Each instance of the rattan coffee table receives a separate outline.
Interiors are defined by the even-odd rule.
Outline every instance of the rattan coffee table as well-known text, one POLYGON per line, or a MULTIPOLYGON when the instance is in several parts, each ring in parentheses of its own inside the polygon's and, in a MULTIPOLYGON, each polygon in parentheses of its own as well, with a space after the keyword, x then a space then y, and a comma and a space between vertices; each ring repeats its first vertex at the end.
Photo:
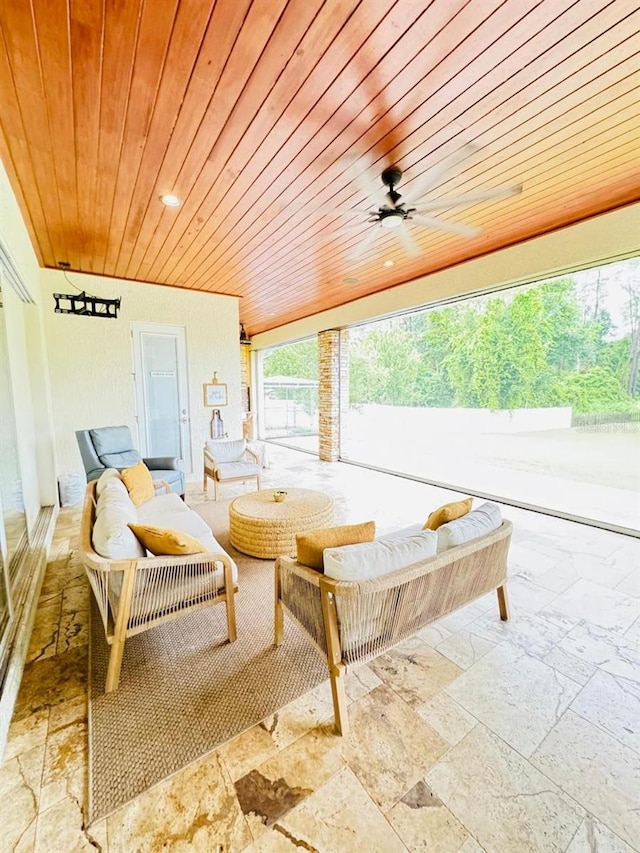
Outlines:
POLYGON ((283 502, 274 501, 274 490, 262 490, 244 495, 233 500, 229 508, 230 532, 230 542, 237 549, 248 555, 268 559, 282 555, 296 556, 296 533, 329 526, 333 523, 334 502, 330 496, 318 491, 294 488, 286 488, 287 496, 283 502))

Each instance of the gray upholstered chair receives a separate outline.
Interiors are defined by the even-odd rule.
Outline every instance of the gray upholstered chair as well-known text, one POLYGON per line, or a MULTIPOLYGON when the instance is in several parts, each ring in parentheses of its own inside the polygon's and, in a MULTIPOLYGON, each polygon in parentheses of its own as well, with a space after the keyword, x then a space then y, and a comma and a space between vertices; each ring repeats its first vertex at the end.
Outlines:
POLYGON ((261 484, 261 461, 256 451, 242 438, 237 440, 206 440, 204 450, 203 489, 206 497, 208 479, 212 479, 214 486, 214 499, 218 498, 218 482, 256 480, 256 487, 259 491, 261 484))
POLYGON ((142 461, 147 465, 154 480, 162 480, 168 483, 172 491, 184 497, 184 474, 179 468, 176 457, 162 457, 142 458, 139 452, 134 448, 129 427, 124 425, 75 431, 88 482, 99 478, 106 468, 114 468, 121 470, 142 461))

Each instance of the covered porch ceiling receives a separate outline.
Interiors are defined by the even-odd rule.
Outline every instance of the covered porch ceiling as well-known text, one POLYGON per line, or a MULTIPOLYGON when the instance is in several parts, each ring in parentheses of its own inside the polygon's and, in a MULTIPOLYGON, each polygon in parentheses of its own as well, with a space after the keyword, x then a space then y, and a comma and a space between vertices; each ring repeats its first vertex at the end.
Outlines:
POLYGON ((638 168, 640 8, 626 0, 238 0, 27 0, 0 4, 0 150, 42 266, 68 264, 71 270, 239 296, 241 317, 249 334, 265 331, 640 199, 640 172, 638 168), (480 230, 473 236, 405 223, 418 251, 412 255, 396 232, 367 222, 371 193, 383 188, 380 172, 395 165, 404 172, 399 193, 425 186, 421 199, 429 203, 491 187, 524 186, 520 195, 435 210, 433 216, 480 230), (159 201, 164 193, 175 193, 183 204, 169 209, 159 201), (376 239, 355 258, 356 247, 377 227, 376 239), (351 216, 334 208, 354 208, 351 216))

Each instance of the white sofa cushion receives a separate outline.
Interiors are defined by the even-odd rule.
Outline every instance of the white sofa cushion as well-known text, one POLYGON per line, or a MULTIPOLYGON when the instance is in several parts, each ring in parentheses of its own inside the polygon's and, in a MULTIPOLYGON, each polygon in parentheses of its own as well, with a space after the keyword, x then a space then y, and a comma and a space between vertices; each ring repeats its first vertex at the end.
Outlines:
POLYGON ((360 581, 381 576, 406 567, 435 555, 437 540, 436 531, 422 530, 420 525, 415 525, 404 530, 383 536, 371 542, 325 549, 323 554, 324 574, 334 579, 344 581, 360 581))
POLYGON ((107 507, 118 508, 127 515, 129 521, 135 522, 138 518, 135 505, 133 503, 123 482, 118 478, 110 478, 104 485, 96 504, 96 515, 98 518, 107 507))
POLYGON ((487 502, 458 519, 440 526, 437 531, 437 549, 438 553, 448 550, 454 547, 465 543, 498 529, 502 523, 501 508, 495 503, 487 502))
POLYGON ((162 493, 155 496, 137 507, 137 518, 139 523, 160 526, 164 526, 157 519, 164 515, 169 515, 172 517, 182 514, 190 514, 192 511, 182 499, 175 493, 162 493))
POLYGON ((246 448, 246 443, 245 439, 229 440, 215 440, 207 439, 205 443, 206 448, 211 455, 220 463, 225 463, 236 462, 242 459, 244 453, 246 448))
POLYGON ((177 513, 165 512, 150 514, 146 514, 144 518, 140 513, 138 523, 166 529, 179 531, 197 539, 206 545, 205 539, 211 535, 211 530, 204 520, 196 513, 191 511, 177 513))
POLYGON ((238 478, 245 476, 249 478, 257 477, 256 476, 260 469, 258 463, 244 462, 227 462, 218 464, 218 475, 220 480, 238 478))
POLYGON ((119 480, 120 476, 119 471, 115 468, 106 468, 96 482, 96 496, 99 497, 102 493, 105 486, 111 479, 115 478, 119 480))
POLYGON ((92 544, 95 551, 101 556, 111 560, 134 559, 146 556, 146 552, 133 533, 127 525, 132 519, 127 509, 115 503, 103 506, 102 510, 97 516, 94 523, 92 535, 92 544))

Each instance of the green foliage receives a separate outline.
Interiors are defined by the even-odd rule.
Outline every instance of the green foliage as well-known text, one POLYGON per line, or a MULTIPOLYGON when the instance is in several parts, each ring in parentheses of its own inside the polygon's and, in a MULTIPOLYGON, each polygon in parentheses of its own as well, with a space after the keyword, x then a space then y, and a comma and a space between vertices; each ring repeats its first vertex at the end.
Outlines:
POLYGON ((264 377, 283 376, 318 380, 318 355, 317 342, 315 338, 275 348, 266 353, 263 364, 264 377))
POLYGON ((556 395, 557 405, 571 405, 576 413, 582 414, 612 412, 623 412, 636 410, 637 406, 624 387, 610 368, 595 366, 586 372, 569 374, 559 379, 553 391, 556 395))
POLYGON ((443 407, 456 406, 486 408, 494 410, 571 404, 578 412, 629 410, 635 408, 634 400, 626 391, 630 359, 630 336, 616 341, 606 340, 612 329, 611 318, 599 305, 592 309, 585 308, 572 278, 562 278, 498 296, 482 298, 379 323, 353 334, 350 347, 350 400, 353 406, 364 403, 443 407))
MULTIPOLYGON (((567 405, 582 413, 636 410, 638 403, 626 389, 636 390, 640 368, 640 274, 622 281, 630 333, 617 340, 610 340, 614 325, 602 302, 607 276, 605 267, 579 288, 570 276, 537 285, 375 323, 350 332, 350 405, 370 403, 402 406, 487 408, 492 410, 567 405)), ((318 380, 317 342, 314 338, 274 349, 265 356, 263 375, 318 380)), ((282 388, 270 392, 312 406, 309 388, 282 388)))
POLYGON ((600 350, 597 357, 597 364, 602 367, 609 369, 616 377, 621 384, 626 387, 628 381, 629 365, 631 346, 630 335, 618 340, 605 343, 600 350))

